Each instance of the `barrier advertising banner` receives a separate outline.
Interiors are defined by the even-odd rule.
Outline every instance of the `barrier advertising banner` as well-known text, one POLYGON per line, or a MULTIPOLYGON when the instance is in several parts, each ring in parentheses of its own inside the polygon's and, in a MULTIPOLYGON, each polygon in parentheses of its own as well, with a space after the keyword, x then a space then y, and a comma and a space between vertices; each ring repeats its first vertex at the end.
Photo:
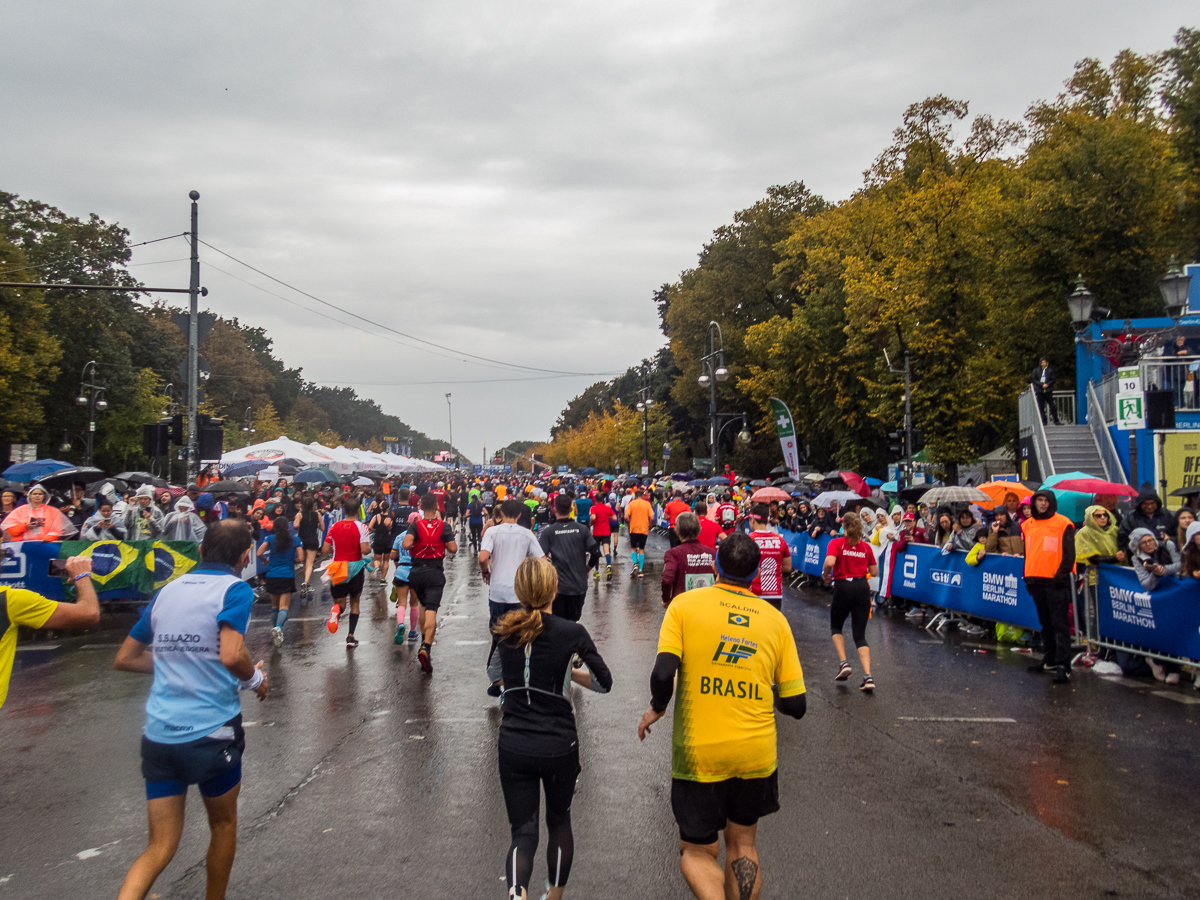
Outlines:
POLYGON ((1182 580, 1169 576, 1163 576, 1153 590, 1143 589, 1132 569, 1103 563, 1099 568, 1096 592, 1099 635, 1103 638, 1171 655, 1200 660, 1200 589, 1191 579, 1182 580))
POLYGON ((930 546, 909 544, 904 553, 896 554, 892 564, 891 595, 967 614, 1036 630, 1040 628, 1035 606, 1023 584, 1023 559, 990 554, 977 566, 967 565, 965 552, 945 554, 930 546))
POLYGON ((792 561, 793 570, 817 577, 822 575, 824 558, 832 536, 824 536, 815 540, 804 533, 781 532, 789 548, 792 561))
POLYGON ((193 542, 169 541, 29 542, 4 543, 4 557, 0 564, 0 587, 24 588, 58 601, 74 598, 74 588, 67 590, 62 579, 49 574, 50 561, 81 555, 91 557, 93 562, 93 581, 101 600, 132 599, 149 596, 168 582, 188 571, 199 563, 198 545, 193 542))

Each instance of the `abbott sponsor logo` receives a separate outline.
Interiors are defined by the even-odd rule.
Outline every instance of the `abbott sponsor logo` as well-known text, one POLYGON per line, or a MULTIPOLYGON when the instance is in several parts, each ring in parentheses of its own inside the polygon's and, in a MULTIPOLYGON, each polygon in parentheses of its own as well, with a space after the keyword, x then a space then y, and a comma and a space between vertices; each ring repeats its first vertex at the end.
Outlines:
POLYGON ((930 570, 930 579, 936 584, 949 587, 957 588, 961 587, 962 581, 962 573, 946 570, 930 570))
POLYGON ((918 569, 918 565, 916 557, 906 553, 901 574, 904 588, 915 590, 917 586, 916 582, 918 569))
POLYGON ((1108 592, 1113 616, 1116 621, 1152 630, 1156 628, 1153 613, 1151 596, 1149 592, 1133 590, 1109 586, 1108 592))

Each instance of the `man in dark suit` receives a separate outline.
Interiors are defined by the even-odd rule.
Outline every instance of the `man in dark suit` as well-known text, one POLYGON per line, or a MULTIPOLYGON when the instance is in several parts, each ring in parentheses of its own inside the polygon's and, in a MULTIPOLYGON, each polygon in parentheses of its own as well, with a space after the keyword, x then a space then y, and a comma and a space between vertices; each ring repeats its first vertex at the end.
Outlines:
POLYGON ((1053 394, 1056 377, 1054 370, 1049 367, 1047 358, 1042 358, 1038 367, 1034 369, 1031 378, 1039 410, 1043 424, 1047 424, 1047 407, 1055 425, 1059 425, 1053 394))

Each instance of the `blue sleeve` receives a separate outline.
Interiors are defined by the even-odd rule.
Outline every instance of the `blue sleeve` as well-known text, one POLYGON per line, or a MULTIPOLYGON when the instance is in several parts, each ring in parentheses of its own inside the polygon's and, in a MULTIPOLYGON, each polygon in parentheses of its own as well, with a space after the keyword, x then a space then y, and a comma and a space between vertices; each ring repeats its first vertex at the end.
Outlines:
POLYGON ((137 622, 131 630, 129 636, 141 643, 146 644, 153 644, 154 636, 151 624, 151 612, 154 602, 153 598, 144 608, 140 617, 137 622))
POLYGON ((228 589, 222 609, 217 618, 218 625, 222 623, 227 623, 240 633, 244 635, 247 631, 254 598, 253 590, 246 581, 239 581, 228 589))

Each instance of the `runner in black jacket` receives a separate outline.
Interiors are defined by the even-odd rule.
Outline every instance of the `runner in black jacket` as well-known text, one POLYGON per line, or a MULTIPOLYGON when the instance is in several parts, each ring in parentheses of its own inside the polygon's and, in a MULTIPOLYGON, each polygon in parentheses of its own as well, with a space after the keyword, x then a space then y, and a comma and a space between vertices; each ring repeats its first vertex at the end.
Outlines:
POLYGON ((612 685, 611 675, 584 626, 548 613, 557 591, 558 576, 554 567, 546 558, 528 557, 519 566, 513 582, 522 609, 506 614, 494 627, 501 640, 489 666, 489 678, 503 680, 502 708, 503 717, 499 731, 499 770, 512 836, 505 867, 510 900, 522 897, 530 882, 538 840, 539 782, 545 787, 547 835, 547 900, 560 900, 568 879, 573 858, 573 837, 570 820, 570 808, 579 771, 578 741, 570 693, 571 681, 605 694, 612 685), (578 653, 588 670, 572 668, 572 658, 578 653))

